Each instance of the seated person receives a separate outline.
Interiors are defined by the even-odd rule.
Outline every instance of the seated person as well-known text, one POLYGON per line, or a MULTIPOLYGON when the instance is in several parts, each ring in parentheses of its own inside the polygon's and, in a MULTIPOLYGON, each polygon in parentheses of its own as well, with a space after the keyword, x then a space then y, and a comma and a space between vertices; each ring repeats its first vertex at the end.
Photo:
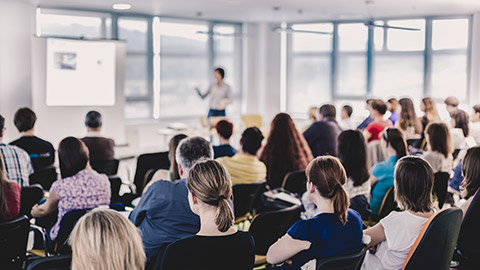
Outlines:
POLYGON ((56 222, 50 230, 50 236, 52 240, 56 240, 60 227, 60 223, 64 215, 70 211, 80 209, 89 209, 104 205, 110 205, 111 193, 110 182, 105 174, 99 174, 90 168, 88 161, 88 149, 83 142, 76 138, 72 137, 67 137, 60 142, 58 150, 59 164, 62 179, 55 181, 52 186, 49 192, 49 196, 45 203, 33 207, 31 211, 32 218, 41 218, 53 213, 58 207, 58 216, 56 222))
POLYGON ((240 141, 241 149, 239 152, 232 157, 223 157, 216 160, 225 167, 230 174, 233 185, 240 184, 246 184, 255 183, 265 179, 266 177, 266 165, 258 159, 256 155, 261 145, 264 138, 260 130, 254 126, 246 129, 243 133, 240 141))
POLYGON ((180 180, 171 181, 161 180, 152 184, 142 196, 139 203, 128 218, 140 229, 144 248, 147 256, 147 260, 154 261, 155 257, 159 255, 162 245, 174 242, 174 241, 195 235, 200 230, 200 218, 190 210, 188 199, 188 193, 186 177, 194 162, 202 158, 212 159, 213 155, 213 150, 211 144, 201 137, 191 137, 183 139, 177 147, 176 156, 180 176, 180 180))
POLYGON ((463 162, 462 168, 464 179, 460 186, 460 194, 467 201, 461 206, 464 216, 471 204, 480 186, 480 172, 478 169, 478 165, 480 161, 480 147, 476 146, 468 149, 465 155, 463 162))
POLYGON ((223 156, 231 157, 235 155, 236 151, 230 144, 230 137, 232 136, 233 130, 233 124, 227 120, 220 120, 216 125, 216 129, 219 136, 220 141, 220 145, 216 146, 213 146, 214 154, 214 158, 216 159, 220 157, 225 157, 223 156))
POLYGON ((101 134, 102 122, 102 117, 100 113, 96 111, 91 111, 87 113, 85 120, 85 125, 87 129, 87 136, 81 139, 87 146, 90 152, 90 160, 94 161, 99 160, 112 160, 114 157, 114 149, 115 143, 113 139, 103 137, 101 134))
POLYGON ((397 128, 390 128, 385 130, 383 134, 382 144, 385 149, 387 159, 374 165, 371 170, 371 174, 370 181, 373 187, 372 190, 372 196, 370 201, 370 205, 373 213, 377 214, 379 210, 382 200, 389 188, 394 186, 394 171, 397 160, 407 155, 407 146, 402 134, 397 128))
POLYGON ((39 138, 34 135, 34 126, 37 119, 36 114, 29 108, 20 108, 15 114, 14 119, 14 123, 20 134, 20 138, 10 143, 10 145, 15 145, 25 150, 29 154, 33 167, 34 171, 53 165, 55 160, 55 150, 52 144, 49 142, 39 138))
POLYGON ((2 141, 4 135, 5 127, 5 119, 0 114, 0 152, 3 158, 4 163, 7 176, 8 179, 17 183, 22 187, 25 186, 29 186, 29 176, 34 172, 32 164, 30 157, 27 152, 19 147, 12 145, 5 145, 2 141))
POLYGON ((370 141, 380 140, 380 133, 386 128, 394 126, 390 120, 385 120, 384 117, 385 111, 386 113, 387 105, 381 100, 376 99, 371 102, 371 116, 374 120, 369 124, 363 132, 363 134, 369 143, 370 141))
POLYGON ((446 124, 442 123, 432 123, 427 126, 426 132, 427 134, 426 138, 428 151, 424 153, 423 157, 431 166, 433 170, 434 174, 440 172, 445 172, 449 173, 452 171, 453 163, 452 150, 450 146, 451 142, 449 130, 446 124))
POLYGON ((344 105, 341 111, 341 122, 340 120, 339 125, 342 129, 343 130, 351 130, 356 129, 356 127, 352 121, 351 116, 353 112, 353 108, 350 106, 348 105, 344 105))
POLYGON ((363 225, 361 217, 355 210, 349 209, 349 199, 343 187, 347 180, 346 173, 341 163, 337 158, 329 156, 315 158, 308 166, 306 171, 307 179, 307 193, 318 209, 317 216, 306 220, 301 220, 297 222, 288 230, 286 234, 270 247, 267 253, 267 262, 274 264, 285 262, 281 269, 300 269, 304 265, 312 260, 332 256, 344 255, 357 252, 362 249, 363 225))
POLYGON ((318 121, 311 125, 303 134, 304 137, 308 143, 314 157, 325 155, 335 155, 337 146, 337 136, 341 133, 342 129, 335 120, 336 116, 336 110, 334 105, 330 104, 325 104, 320 107, 319 112, 318 121))
POLYGON ((473 106, 473 110, 472 114, 470 118, 471 121, 469 127, 470 134, 474 139, 478 146, 479 144, 480 146, 480 104, 473 106))
POLYGON ((362 269, 401 269, 416 239, 429 218, 434 214, 432 198, 432 192, 434 177, 431 166, 424 160, 418 157, 405 157, 399 160, 395 172, 395 198, 398 204, 404 211, 398 212, 394 211, 384 218, 376 225, 363 232, 371 237, 371 241, 369 245, 370 252, 367 253, 362 269))
POLYGON ((463 175, 462 174, 462 162, 461 162, 458 163, 454 170, 454 174, 451 180, 450 180, 448 189, 451 193, 460 195, 460 187, 464 179, 463 175))
POLYGON ((371 115, 371 102, 375 99, 367 99, 366 102, 365 107, 366 105, 366 109, 369 113, 369 115, 361 122, 357 128, 358 129, 363 131, 374 119, 373 118, 371 115))
POLYGON ((69 238, 69 243, 72 248, 72 269, 80 270, 95 269, 128 269, 137 270, 144 269, 145 263, 145 255, 140 236, 135 226, 127 219, 119 213, 113 210, 107 209, 95 209, 82 217, 75 226, 69 238))
POLYGON ((20 205, 20 197, 21 191, 20 187, 17 183, 10 181, 7 177, 2 155, 0 155, 0 222, 11 220, 15 218, 19 215, 20 205))
POLYGON ((189 171, 187 184, 188 190, 188 199, 191 210, 200 217, 200 229, 197 235, 174 242, 166 248, 161 269, 166 270, 215 269, 252 269, 255 257, 253 237, 247 232, 239 231, 234 227, 234 215, 233 210, 227 200, 232 196, 232 185, 229 176, 224 167, 214 160, 200 160, 189 171), (188 259, 184 258, 188 253, 188 259))
POLYGON ((400 120, 399 107, 399 103, 397 99, 395 98, 390 98, 389 100, 388 98, 387 105, 388 109, 390 112, 390 117, 388 118, 392 123, 393 125, 397 124, 395 123, 400 120))

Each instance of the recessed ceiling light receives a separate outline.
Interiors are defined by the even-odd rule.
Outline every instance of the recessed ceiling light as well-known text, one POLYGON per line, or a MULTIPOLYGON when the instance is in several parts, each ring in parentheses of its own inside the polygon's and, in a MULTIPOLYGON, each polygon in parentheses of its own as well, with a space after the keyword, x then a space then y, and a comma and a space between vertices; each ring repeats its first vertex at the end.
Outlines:
POLYGON ((118 10, 127 10, 131 9, 131 4, 123 3, 116 3, 118 4, 113 4, 113 9, 118 10))

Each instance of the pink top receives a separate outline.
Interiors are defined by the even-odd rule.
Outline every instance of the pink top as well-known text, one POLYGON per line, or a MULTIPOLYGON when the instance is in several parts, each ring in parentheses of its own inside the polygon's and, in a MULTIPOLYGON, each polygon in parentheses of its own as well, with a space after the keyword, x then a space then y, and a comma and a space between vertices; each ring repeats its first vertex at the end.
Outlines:
POLYGON ((394 126, 390 120, 386 120, 382 121, 374 121, 369 124, 366 128, 366 129, 371 135, 371 136, 368 141, 369 142, 376 140, 380 140, 379 134, 386 128, 394 126))

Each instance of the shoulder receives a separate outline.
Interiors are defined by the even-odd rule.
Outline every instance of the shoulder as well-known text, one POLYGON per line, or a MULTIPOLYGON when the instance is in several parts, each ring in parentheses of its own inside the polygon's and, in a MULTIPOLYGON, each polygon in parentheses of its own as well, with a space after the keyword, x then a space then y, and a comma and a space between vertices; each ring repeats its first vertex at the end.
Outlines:
POLYGON ((350 208, 349 208, 347 212, 347 218, 349 222, 361 223, 363 222, 360 214, 356 211, 350 208))

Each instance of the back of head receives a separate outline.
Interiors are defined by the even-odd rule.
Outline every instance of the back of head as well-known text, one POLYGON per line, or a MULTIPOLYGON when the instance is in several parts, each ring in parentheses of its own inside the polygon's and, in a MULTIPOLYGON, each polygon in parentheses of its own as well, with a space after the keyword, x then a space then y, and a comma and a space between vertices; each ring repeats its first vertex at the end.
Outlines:
POLYGON ((381 115, 384 115, 386 113, 387 109, 387 104, 382 100, 378 99, 374 99, 371 103, 371 108, 376 111, 381 115))
POLYGON ((336 109, 334 105, 330 104, 325 104, 321 106, 319 110, 319 114, 325 119, 327 120, 331 120, 336 118, 336 109))
POLYGON ((469 134, 469 116, 465 111, 458 109, 460 110, 456 110, 451 113, 451 118, 453 118, 455 122, 455 124, 454 128, 458 128, 462 129, 462 131, 465 137, 467 137, 469 134))
POLYGON ((175 156, 176 150, 181 140, 182 140, 188 137, 187 135, 183 134, 178 134, 176 135, 170 139, 168 156, 170 163, 170 171, 172 174, 172 180, 176 180, 180 178, 179 174, 176 160, 175 156))
POLYGON ((427 212, 431 211, 433 206, 432 199, 432 191, 434 179, 433 170, 427 161, 419 157, 409 156, 401 159, 397 162, 394 175, 395 181, 395 198, 399 205, 406 210, 410 210, 414 212, 427 212))
POLYGON ((228 230, 234 224, 234 215, 232 209, 227 201, 231 196, 232 192, 232 186, 230 176, 223 166, 215 160, 198 160, 190 170, 188 175, 187 186, 192 195, 209 205, 216 207, 215 223, 219 231, 224 232, 228 230))
POLYGON ((444 104, 447 106, 454 107, 458 107, 459 103, 459 101, 456 97, 452 96, 447 97, 444 101, 444 104))
POLYGON ((264 138, 261 131, 256 127, 250 127, 245 130, 242 134, 241 140, 243 152, 248 153, 252 155, 256 155, 258 150, 261 146, 262 142, 264 138))
POLYGON ((425 110, 425 114, 428 120, 433 121, 441 120, 440 119, 440 117, 436 108, 435 102, 432 98, 428 97, 426 97, 422 99, 422 103, 424 106, 425 110))
POLYGON ((451 143, 450 135, 448 127, 442 122, 437 123, 433 123, 427 126, 426 131, 429 141, 429 145, 432 151, 440 152, 446 159, 450 155, 451 151, 450 143, 451 143))
POLYGON ((213 157, 213 149, 211 145, 208 141, 201 137, 189 137, 191 138, 186 138, 181 141, 177 148, 176 153, 176 159, 177 163, 181 166, 186 175, 190 169, 196 161, 203 158, 212 159, 213 157))
POLYGON ((75 226, 69 238, 69 243, 72 247, 72 270, 82 270, 99 269, 106 270, 129 269, 144 269, 146 257, 140 235, 136 227, 130 221, 114 210, 97 208, 82 217, 75 226))
POLYGON ((223 68, 219 67, 214 70, 219 73, 223 80, 225 77, 225 70, 223 68))
POLYGON ((462 183, 460 188, 462 197, 468 199, 475 195, 480 186, 480 146, 476 146, 468 149, 463 160, 462 167, 462 172, 464 179, 462 183))
POLYGON ((338 157, 341 161, 346 171, 347 177, 349 177, 353 180, 354 186, 360 186, 368 180, 370 176, 368 167, 367 162, 367 147, 364 136, 362 134, 359 130, 345 130, 339 135, 338 140, 338 148, 337 153, 338 157))
POLYGON ((353 112, 353 108, 349 105, 344 105, 346 106, 343 106, 342 110, 345 111, 348 116, 348 117, 352 117, 351 116, 353 112))
POLYGON ((396 98, 391 98, 386 101, 390 104, 390 106, 389 111, 393 113, 394 112, 396 112, 399 102, 398 101, 396 98))
POLYGON ((475 113, 480 113, 480 104, 478 104, 472 107, 475 113))
POLYGON ((329 156, 316 157, 313 161, 311 161, 306 170, 306 173, 308 181, 313 183, 322 197, 332 200, 335 214, 344 225, 347 221, 347 212, 350 204, 349 199, 343 187, 347 180, 346 172, 341 163, 340 160, 335 157, 329 156))
POLYGON ((60 167, 61 177, 64 178, 72 176, 76 174, 80 171, 86 168, 86 166, 89 160, 89 154, 88 149, 82 141, 74 137, 67 137, 60 142, 58 149, 59 167, 60 167))
POLYGON ((221 121, 217 122, 216 127, 217 132, 221 137, 225 139, 229 139, 232 135, 233 131, 233 125, 230 121, 226 120, 219 120, 221 121))
POLYGON ((383 138, 387 144, 387 146, 390 145, 395 151, 397 155, 396 155, 398 160, 399 159, 407 155, 408 151, 407 144, 404 138, 402 133, 399 129, 395 128, 389 128, 385 130, 383 134, 384 134, 383 138))
POLYGON ((36 114, 29 108, 26 107, 18 109, 14 116, 14 123, 19 132, 22 132, 30 130, 34 128, 35 123, 37 119, 36 114))
POLYGON ((102 118, 101 114, 97 111, 89 111, 86 116, 85 121, 85 125, 90 128, 98 128, 102 126, 102 118))
POLYGON ((401 129, 406 130, 409 126, 413 126, 414 127, 416 132, 421 132, 422 126, 421 128, 421 124, 417 118, 413 102, 410 98, 403 98, 399 100, 399 103, 401 107, 400 119, 399 123, 401 129))

